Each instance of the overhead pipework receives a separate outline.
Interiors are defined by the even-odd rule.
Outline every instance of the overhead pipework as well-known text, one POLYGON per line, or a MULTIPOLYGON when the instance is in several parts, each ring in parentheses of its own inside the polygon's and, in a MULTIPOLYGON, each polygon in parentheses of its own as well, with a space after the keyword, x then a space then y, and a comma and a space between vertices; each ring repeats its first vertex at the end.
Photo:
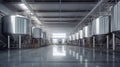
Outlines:
POLYGON ((39 25, 43 24, 40 20, 36 14, 32 9, 28 3, 24 0, 21 0, 22 3, 24 3, 19 5, 26 10, 28 11, 26 12, 28 12, 32 15, 32 19, 35 20, 36 24, 39 25))
POLYGON ((99 9, 99 6, 103 5, 103 4, 108 2, 110 0, 100 0, 96 5, 84 18, 75 26, 74 31, 79 28, 80 24, 81 24, 91 15, 98 9, 99 9))

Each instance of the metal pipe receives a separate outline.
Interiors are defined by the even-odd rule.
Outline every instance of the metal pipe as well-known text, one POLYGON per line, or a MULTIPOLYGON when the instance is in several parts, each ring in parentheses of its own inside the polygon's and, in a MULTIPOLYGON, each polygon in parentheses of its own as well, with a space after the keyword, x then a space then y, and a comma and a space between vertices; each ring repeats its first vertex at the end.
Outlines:
POLYGON ((38 37, 38 48, 40 45, 40 41, 38 37))
POLYGON ((98 10, 96 9, 104 3, 110 1, 108 0, 100 0, 96 5, 85 17, 78 23, 74 29, 74 30, 78 28, 80 24, 84 22, 88 16, 89 17, 95 10, 98 10))
POLYGON ((113 45, 112 48, 113 46, 113 51, 115 51, 115 34, 113 32, 113 45))
POLYGON ((107 49, 109 49, 109 36, 107 34, 107 49))
POLYGON ((85 45, 85 39, 83 37, 83 48, 85 45))
POLYGON ((10 49, 10 36, 8 34, 8 49, 10 49))
POLYGON ((19 49, 21 49, 21 35, 19 35, 19 49))
MULTIPOLYGON (((26 1, 27 0, 21 0, 21 2, 23 2, 27 7, 34 15, 39 21, 41 20, 39 19, 38 18, 38 17, 36 13, 34 13, 34 12, 30 6, 26 1)), ((37 21, 36 23, 38 24, 37 21)), ((41 22, 39 23, 41 23, 44 24, 41 22)))
POLYGON ((79 42, 78 41, 79 45, 80 47, 80 39, 78 40, 79 42))
POLYGON ((93 48, 95 48, 95 36, 93 36, 93 48))

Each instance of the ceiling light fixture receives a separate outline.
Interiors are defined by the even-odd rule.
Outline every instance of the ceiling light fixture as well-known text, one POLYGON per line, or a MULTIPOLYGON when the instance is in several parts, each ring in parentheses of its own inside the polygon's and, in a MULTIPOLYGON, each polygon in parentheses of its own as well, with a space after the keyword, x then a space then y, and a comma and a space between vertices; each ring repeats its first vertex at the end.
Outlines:
POLYGON ((19 4, 20 7, 24 10, 29 10, 27 6, 24 4, 19 4))
POLYGON ((42 23, 38 20, 39 19, 34 16, 30 17, 35 21, 38 23, 36 24, 40 24, 42 23))
POLYGON ((25 10, 27 10, 26 13, 28 10, 29 14, 34 15, 34 16, 30 18, 34 18, 33 19, 37 24, 41 24, 41 23, 36 14, 35 14, 30 6, 26 1, 27 0, 21 0, 22 3, 24 3, 19 5, 25 10))

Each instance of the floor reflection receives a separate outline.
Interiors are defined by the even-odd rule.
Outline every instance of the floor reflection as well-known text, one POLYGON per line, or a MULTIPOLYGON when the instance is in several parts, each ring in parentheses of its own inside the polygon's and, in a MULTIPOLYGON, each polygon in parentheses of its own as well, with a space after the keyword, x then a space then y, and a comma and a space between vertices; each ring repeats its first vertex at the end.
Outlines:
POLYGON ((53 56, 66 56, 66 51, 64 46, 58 47, 59 46, 54 46, 53 49, 53 56))
POLYGON ((0 56, 0 67, 120 67, 120 56, 114 52, 106 51, 104 51, 104 52, 93 49, 83 48, 75 46, 70 46, 56 45, 52 45, 54 46, 50 46, 37 49, 33 49, 17 50, 11 50, 5 51, 1 53, 0 54, 1 58, 0 56))
POLYGON ((70 56, 74 57, 75 59, 80 61, 80 64, 84 64, 84 67, 92 67, 90 66, 97 67, 119 67, 120 63, 120 58, 118 53, 118 57, 116 53, 115 55, 115 52, 113 52, 106 50, 106 52, 104 51, 105 52, 96 50, 95 49, 81 48, 76 47, 76 49, 69 47, 69 52, 70 56), (78 57, 79 55, 79 59, 78 57))

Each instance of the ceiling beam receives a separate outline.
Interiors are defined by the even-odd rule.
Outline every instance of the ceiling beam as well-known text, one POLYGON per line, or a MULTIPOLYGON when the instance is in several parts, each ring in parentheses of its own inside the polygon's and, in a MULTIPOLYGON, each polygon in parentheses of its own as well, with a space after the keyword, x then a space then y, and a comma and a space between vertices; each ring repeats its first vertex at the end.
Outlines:
MULTIPOLYGON (((85 16, 61 16, 61 18, 79 18, 83 18, 85 16)), ((40 18, 60 18, 59 16, 37 16, 40 18)))
POLYGON ((70 18, 59 18, 61 17, 56 18, 52 17, 54 18, 45 18, 47 17, 43 18, 42 17, 39 19, 44 20, 55 20, 62 19, 60 20, 64 19, 69 20, 77 19, 75 18, 79 19, 83 19, 81 18, 77 18, 78 17, 70 18))
POLYGON ((41 22, 79 22, 81 20, 41 20, 41 22))
MULTIPOLYGON (((94 5, 98 2, 62 2, 62 4, 89 4, 94 5)), ((26 2, 29 4, 59 4, 59 2, 26 2)), ((23 2, 14 2, 16 1, 12 2, 14 1, 10 2, 3 1, 4 4, 21 4, 23 2)))
MULTIPOLYGON (((91 10, 61 10, 61 12, 89 12, 91 10)), ((59 12, 59 10, 32 10, 35 12, 59 12)))
POLYGON ((97 11, 95 10, 99 10, 99 6, 103 6, 103 4, 105 4, 110 0, 100 0, 93 8, 81 21, 75 26, 74 31, 78 30, 76 31, 80 30, 78 29, 83 22, 91 15, 97 11))

